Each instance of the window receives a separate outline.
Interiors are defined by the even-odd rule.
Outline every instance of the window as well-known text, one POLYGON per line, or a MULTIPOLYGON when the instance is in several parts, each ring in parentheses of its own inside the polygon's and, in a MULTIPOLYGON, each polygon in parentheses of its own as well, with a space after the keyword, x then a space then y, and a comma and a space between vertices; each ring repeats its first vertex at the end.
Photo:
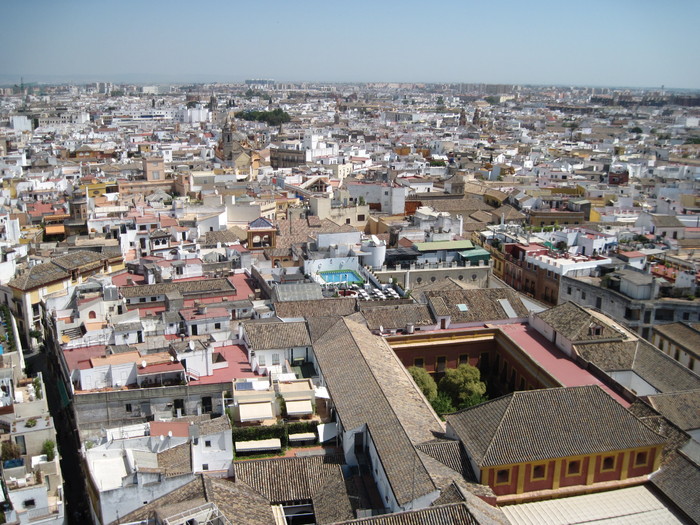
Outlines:
POLYGON ((567 463, 567 476, 580 475, 581 473, 581 461, 579 460, 572 460, 567 463))
POLYGON ((208 471, 209 469, 209 468, 208 464, 202 464, 202 470, 204 471, 208 471))
POLYGON ((220 329, 221 327, 221 323, 215 323, 214 327, 216 328, 214 329, 220 329))
POLYGON ((458 364, 460 365, 465 364, 469 364, 469 359, 467 354, 461 354, 460 356, 459 354, 458 364))
POLYGON ((547 464, 540 464, 538 465, 534 465, 532 469, 531 480, 541 480, 546 478, 547 470, 547 464))
POLYGON ((132 405, 129 403, 128 402, 125 406, 125 410, 127 413, 131 413, 132 411, 132 405))
POLYGON ((146 298, 145 297, 141 297, 140 299, 139 297, 139 302, 143 303, 146 302, 146 298))
POLYGON ((26 499, 28 500, 24 500, 23 505, 24 508, 34 508, 35 506, 35 499, 26 499))
POLYGON ((151 298, 152 303, 153 301, 154 303, 157 299, 157 297, 153 296, 151 298))
POLYGON ((496 484, 508 484, 510 481, 510 470, 508 469, 499 469, 496 473, 496 484))
POLYGON ((446 368, 446 357, 444 356, 438 356, 436 360, 436 372, 444 372, 446 368))
POLYGON ((258 357, 258 362, 260 366, 266 366, 265 354, 259 354, 258 357))
POLYGON ((275 366, 280 364, 280 355, 277 353, 273 353, 272 356, 272 365, 275 366))
POLYGON ((567 287, 567 295, 571 295, 572 291, 571 287, 569 287, 571 286, 567 287))
POLYGON ((689 320, 690 318, 690 313, 688 312, 683 312, 682 317, 683 320, 689 320))
POLYGON ((581 293, 581 299, 584 300, 586 299, 586 293, 587 292, 583 291, 581 293))
POLYGON ((365 216, 364 214, 360 214, 357 216, 357 220, 360 221, 365 221, 365 216))
POLYGON ((602 461, 601 470, 601 472, 610 471, 614 470, 615 469, 616 457, 614 456, 605 456, 602 461))
POLYGON ((417 367, 424 368, 424 359, 422 358, 415 358, 414 361, 414 366, 417 367))
POLYGON ((637 452, 635 455, 634 465, 635 467, 639 467, 646 466, 648 463, 648 454, 645 450, 644 452, 637 452))
POLYGON ((211 446, 211 440, 205 440, 205 447, 207 448, 211 448, 212 444, 211 446))
POLYGON ((351 224, 351 220, 350 218, 346 218, 345 224, 346 223, 347 225, 351 224))

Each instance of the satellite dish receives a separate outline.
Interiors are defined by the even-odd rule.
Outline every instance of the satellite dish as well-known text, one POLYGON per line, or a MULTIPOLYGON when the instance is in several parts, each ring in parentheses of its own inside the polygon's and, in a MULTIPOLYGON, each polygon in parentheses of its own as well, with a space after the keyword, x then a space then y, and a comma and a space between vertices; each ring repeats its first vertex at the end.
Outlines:
POLYGON ((141 365, 142 368, 145 368, 147 365, 146 361, 144 360, 142 360, 141 365))

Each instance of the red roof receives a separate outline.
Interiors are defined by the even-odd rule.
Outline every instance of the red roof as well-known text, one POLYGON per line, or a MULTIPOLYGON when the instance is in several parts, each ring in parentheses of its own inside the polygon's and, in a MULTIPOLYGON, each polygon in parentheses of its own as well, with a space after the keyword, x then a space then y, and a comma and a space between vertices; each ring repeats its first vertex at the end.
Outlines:
POLYGON ((189 426, 188 422, 182 421, 159 422, 153 421, 149 423, 151 437, 152 436, 164 436, 172 434, 173 437, 182 437, 186 438, 189 437, 189 426))
POLYGON ((198 308, 180 309, 180 313, 185 321, 189 321, 222 317, 229 317, 229 313, 227 309, 222 307, 207 307, 206 311, 201 313, 198 308))
POLYGON ((169 363, 162 363, 158 364, 148 365, 144 368, 138 366, 137 371, 138 375, 146 375, 162 373, 182 371, 185 370, 180 362, 171 362, 169 363))
POLYGON ((92 367, 90 360, 96 357, 104 357, 105 355, 106 345, 97 345, 83 348, 63 350, 63 354, 68 368, 71 371, 78 369, 88 369, 92 367))

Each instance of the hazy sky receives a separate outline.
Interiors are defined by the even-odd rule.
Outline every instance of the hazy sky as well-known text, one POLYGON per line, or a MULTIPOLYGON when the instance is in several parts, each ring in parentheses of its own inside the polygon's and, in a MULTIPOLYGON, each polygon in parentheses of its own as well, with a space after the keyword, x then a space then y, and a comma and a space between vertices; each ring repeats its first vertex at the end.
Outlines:
POLYGON ((273 78, 279 81, 371 81, 468 82, 700 88, 700 0, 649 1, 645 0, 471 1, 363 1, 244 1, 116 0, 3 0, 0 4, 0 82, 47 80, 120 80, 138 82, 211 81, 234 81, 249 78, 273 78))

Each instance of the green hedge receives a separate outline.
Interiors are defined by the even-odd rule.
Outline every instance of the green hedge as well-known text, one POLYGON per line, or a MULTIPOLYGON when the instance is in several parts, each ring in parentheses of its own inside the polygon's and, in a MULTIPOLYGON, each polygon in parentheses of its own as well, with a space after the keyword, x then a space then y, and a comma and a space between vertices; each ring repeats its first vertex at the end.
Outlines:
POLYGON ((296 434, 301 433, 316 432, 318 424, 318 421, 301 421, 299 422, 291 422, 287 424, 288 434, 296 434))
POLYGON ((280 439, 282 448, 287 447, 288 441, 286 429, 284 425, 272 425, 268 426, 234 427, 232 430, 233 442, 260 440, 277 438, 280 439))
POLYGON ((301 422, 292 422, 285 424, 280 424, 267 426, 233 427, 232 432, 233 442, 246 441, 251 441, 278 438, 280 440, 282 448, 288 447, 288 435, 292 434, 312 432, 317 432, 318 421, 303 421, 301 422))

